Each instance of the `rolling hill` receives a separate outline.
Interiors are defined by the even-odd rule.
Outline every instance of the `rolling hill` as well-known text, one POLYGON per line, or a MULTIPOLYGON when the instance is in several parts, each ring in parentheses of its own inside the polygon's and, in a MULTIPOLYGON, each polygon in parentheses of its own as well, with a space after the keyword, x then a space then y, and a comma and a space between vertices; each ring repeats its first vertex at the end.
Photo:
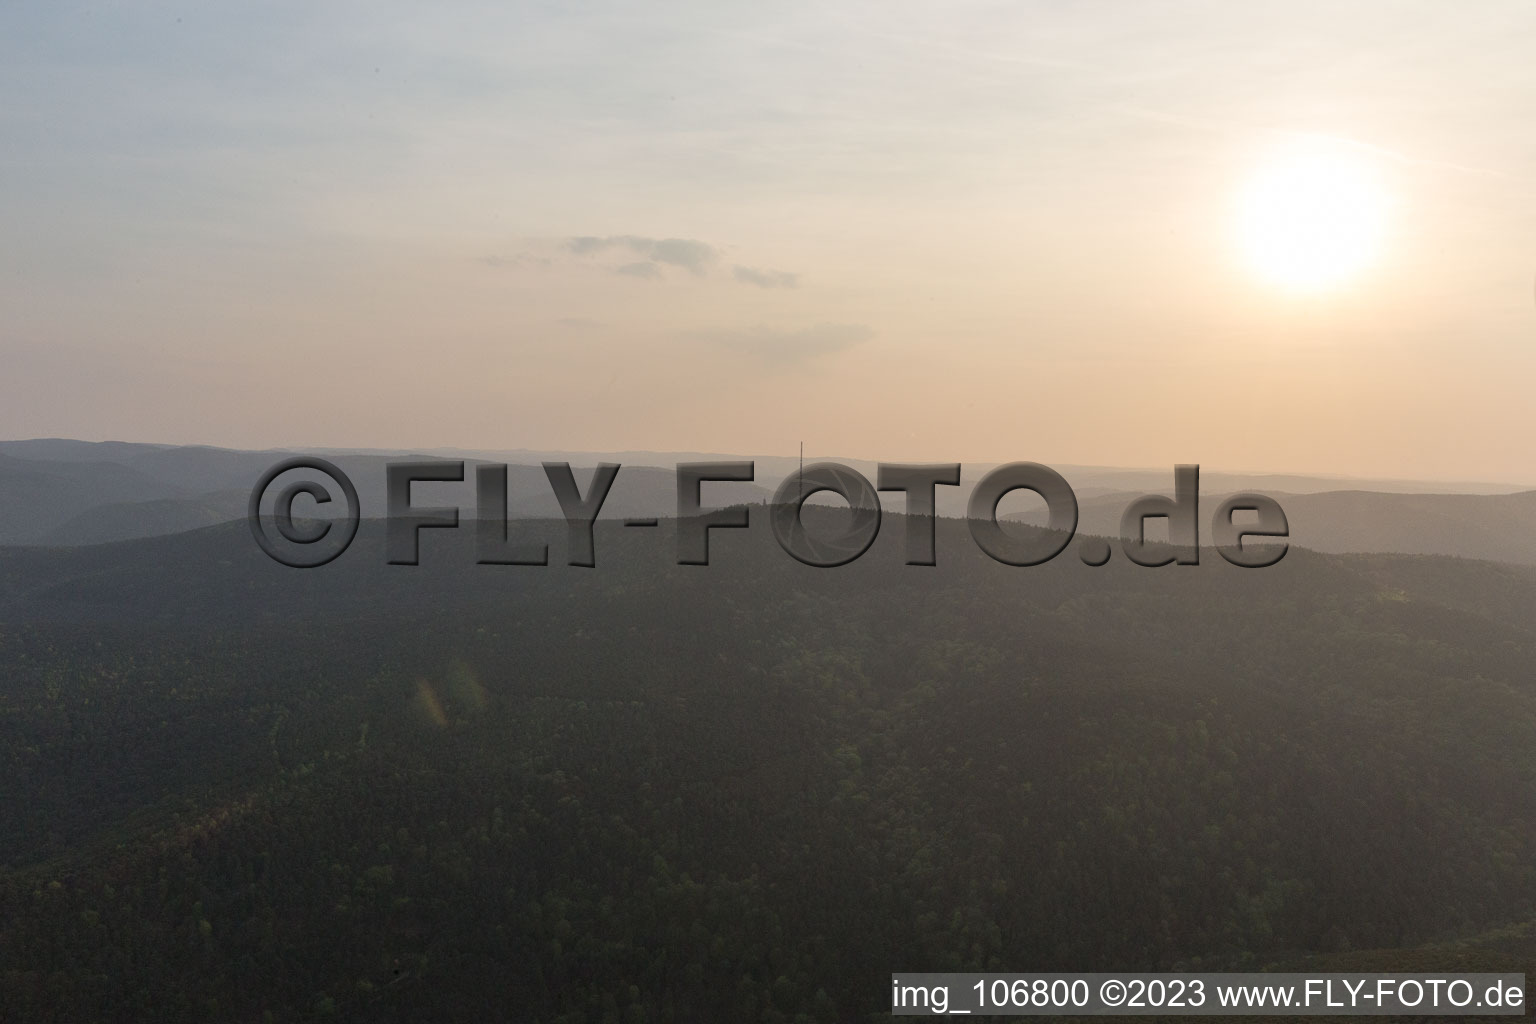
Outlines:
POLYGON ((1208 555, 1199 567, 1086 566, 1069 556, 1025 570, 982 557, 960 523, 940 521, 938 567, 903 566, 900 520, 890 519, 865 557, 839 570, 811 570, 781 552, 764 526, 713 533, 709 567, 676 566, 670 523, 650 532, 599 523, 595 569, 564 567, 561 523, 528 524, 552 540, 550 567, 475 566, 468 530, 428 536, 419 567, 386 566, 379 527, 367 521, 354 548, 322 570, 287 570, 263 558, 240 522, 167 537, 84 548, 0 548, 0 1002, 13 1020, 129 1019, 153 1006, 161 1019, 401 1020, 492 1015, 514 1003, 526 1020, 872 1020, 888 1016, 887 976, 896 964, 946 970, 1248 968, 1377 949, 1442 970, 1536 914, 1536 570, 1457 558, 1325 555, 1297 549, 1269 570, 1237 570, 1208 555))

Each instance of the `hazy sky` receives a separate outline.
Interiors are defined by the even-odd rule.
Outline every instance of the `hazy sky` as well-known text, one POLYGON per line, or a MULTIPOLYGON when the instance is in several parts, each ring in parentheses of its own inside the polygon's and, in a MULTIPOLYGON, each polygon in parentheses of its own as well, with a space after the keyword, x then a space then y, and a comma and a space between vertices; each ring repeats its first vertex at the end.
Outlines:
POLYGON ((1536 5, 1529 3, 891 3, 728 4, 14 3, 0 8, 0 435, 272 445, 795 451, 887 458, 1148 465, 1536 481, 1536 5), (1298 293, 1256 272, 1239 212, 1249 183, 1308 147, 1327 151, 1369 179, 1384 212, 1368 264, 1320 291, 1298 293))

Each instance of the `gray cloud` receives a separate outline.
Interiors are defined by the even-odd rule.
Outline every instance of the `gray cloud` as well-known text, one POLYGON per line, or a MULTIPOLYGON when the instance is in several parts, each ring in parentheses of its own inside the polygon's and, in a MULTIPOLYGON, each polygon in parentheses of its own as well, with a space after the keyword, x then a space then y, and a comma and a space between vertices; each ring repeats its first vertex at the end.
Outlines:
POLYGON ((794 288, 798 286, 798 274, 778 270, 760 269, 739 265, 733 267, 733 276, 740 283, 749 284, 764 288, 794 288))
POLYGON ((810 327, 790 330, 760 326, 749 329, 723 329, 694 332, 689 336, 731 350, 750 355, 770 364, 783 365, 796 364, 852 348, 874 337, 875 332, 867 325, 824 323, 810 327))
POLYGON ((702 274, 707 266, 713 263, 717 258, 717 253, 714 248, 702 242, 685 239, 662 239, 650 243, 649 250, 650 258, 656 261, 682 267, 696 274, 702 274))
POLYGON ((699 277, 719 258, 718 250, 704 242, 691 239, 674 238, 658 239, 639 236, 626 235, 605 237, 589 236, 574 237, 567 240, 566 247, 573 253, 580 256, 589 256, 616 248, 626 249, 654 264, 664 264, 682 268, 699 277))
POLYGON ((614 273, 649 280, 654 280, 662 277, 662 271, 656 263, 647 261, 626 264, 615 268, 614 273))

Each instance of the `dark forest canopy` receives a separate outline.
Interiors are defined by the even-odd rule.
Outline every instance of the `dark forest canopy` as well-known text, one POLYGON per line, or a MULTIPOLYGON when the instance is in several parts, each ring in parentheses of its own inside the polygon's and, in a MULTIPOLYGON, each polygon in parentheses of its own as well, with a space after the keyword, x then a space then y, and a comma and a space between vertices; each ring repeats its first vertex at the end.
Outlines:
POLYGON ((314 571, 283 569, 259 554, 242 522, 166 538, 74 550, 0 548, 0 1015, 7 1019, 660 1021, 884 1019, 891 970, 1082 970, 1252 967, 1404 949, 1385 968, 1451 964, 1450 942, 1506 949, 1536 909, 1536 571, 1449 558, 1291 554, 1268 570, 1235 570, 1208 550, 1197 567, 1083 566, 1071 550, 1046 566, 1016 569, 987 560, 956 521, 941 521, 937 568, 902 565, 901 523, 892 516, 866 556, 842 569, 808 569, 780 551, 764 523, 712 535, 710 567, 677 566, 668 523, 651 532, 597 525, 597 568, 529 567, 475 566, 468 531, 424 535, 420 567, 386 566, 376 523, 335 563, 314 571))

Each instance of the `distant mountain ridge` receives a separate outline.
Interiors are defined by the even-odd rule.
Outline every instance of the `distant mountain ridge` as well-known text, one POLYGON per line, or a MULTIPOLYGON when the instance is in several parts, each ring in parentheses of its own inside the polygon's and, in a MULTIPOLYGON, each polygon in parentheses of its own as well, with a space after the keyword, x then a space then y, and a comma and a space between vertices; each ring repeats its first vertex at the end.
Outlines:
MULTIPOLYGON (((577 468, 612 460, 624 466, 602 511, 604 519, 676 514, 675 463, 686 461, 755 461, 755 482, 710 484, 705 504, 767 501, 780 481, 797 469, 797 458, 698 453, 434 449, 425 451, 337 449, 247 451, 214 447, 45 439, 0 442, 0 544, 74 546, 173 534, 243 517, 251 485, 276 461, 299 453, 334 460, 357 484, 366 517, 383 515, 385 464, 401 458, 448 458, 509 463, 509 515, 515 518, 555 517, 560 512, 538 463, 564 460, 577 468)), ((1536 565, 1536 491, 1501 484, 1354 480, 1294 475, 1202 471, 1201 534, 1222 497, 1238 490, 1266 493, 1280 501, 1290 519, 1293 544, 1326 552, 1438 554, 1536 565), (1445 493, 1452 486, 1466 488, 1466 493, 1445 493)), ((1172 471, 1058 465, 1079 496, 1081 533, 1115 535, 1123 508, 1138 495, 1171 491, 1172 471)), ((970 488, 992 465, 964 463, 961 486, 936 489, 940 516, 964 517, 970 488)), ((473 471, 467 468, 465 483, 424 485, 425 500, 459 505, 465 518, 475 515, 473 471)), ((1008 498, 1002 517, 1043 524, 1027 493, 1008 498)), ((842 462, 875 479, 876 462, 846 458, 842 462)), ((893 493, 882 496, 888 510, 901 511, 903 498, 893 493)), ((588 475, 578 468, 575 475, 584 486, 588 475)))
MULTIPOLYGON (((1536 490, 1502 495, 1443 494, 1398 494, 1352 490, 1295 495, 1278 491, 1263 492, 1280 504, 1287 516, 1292 544, 1327 553, 1435 554, 1536 566, 1536 490)), ((1125 492, 1080 500, 1079 533, 1118 536, 1123 510, 1139 493, 1125 492)), ((1210 518, 1227 494, 1205 490, 1201 496, 1199 521, 1202 543, 1209 543, 1210 518)), ((1011 518, 1032 525, 1045 525, 1044 510, 1034 509, 1011 518)), ((1165 536, 1156 523, 1149 523, 1149 536, 1165 536)))

